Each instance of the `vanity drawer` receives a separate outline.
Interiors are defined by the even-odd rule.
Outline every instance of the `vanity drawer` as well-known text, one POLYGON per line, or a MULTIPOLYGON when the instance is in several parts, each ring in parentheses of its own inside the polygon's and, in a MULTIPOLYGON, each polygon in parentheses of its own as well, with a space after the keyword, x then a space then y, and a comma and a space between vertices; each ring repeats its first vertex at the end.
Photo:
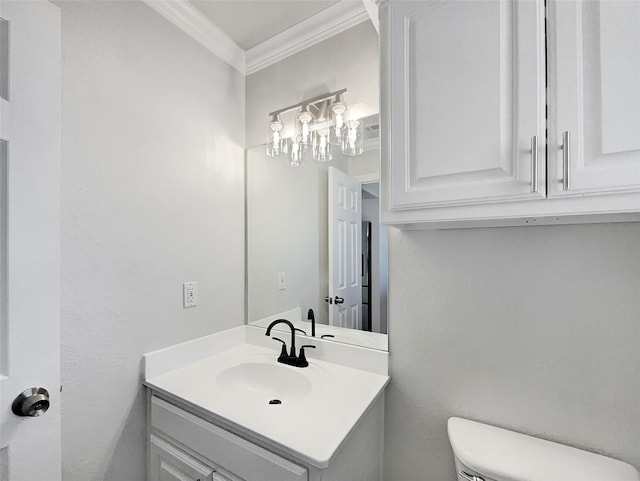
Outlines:
POLYGON ((247 481, 308 481, 307 469, 291 462, 269 451, 189 413, 153 395, 151 399, 151 426, 186 446, 198 454, 247 481))

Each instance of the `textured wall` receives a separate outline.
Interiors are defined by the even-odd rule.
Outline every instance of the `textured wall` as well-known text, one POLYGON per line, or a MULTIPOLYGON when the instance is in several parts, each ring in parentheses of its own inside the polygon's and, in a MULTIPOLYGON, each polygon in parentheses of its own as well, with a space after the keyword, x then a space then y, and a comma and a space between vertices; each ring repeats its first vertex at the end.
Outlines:
MULTIPOLYGON (((321 300, 328 295, 328 224, 327 215, 328 193, 328 164, 310 161, 297 168, 291 168, 285 160, 268 158, 262 145, 247 150, 246 164, 247 188, 247 272, 248 320, 253 321, 300 306, 305 320, 309 307, 314 310, 318 322, 328 324, 328 305, 321 300), (286 289, 278 290, 277 276, 279 272, 286 272, 286 289)), ((347 161, 342 159, 331 162, 331 166, 347 171, 347 161)))
POLYGON ((606 454, 640 467, 640 224, 594 225, 408 232, 390 229, 390 353, 392 382, 388 390, 386 408, 385 479, 411 481, 454 481, 453 459, 446 432, 446 419, 453 415, 479 420, 606 454))
POLYGON ((61 4, 63 29, 62 184, 62 284, 63 478, 67 481, 143 481, 145 464, 145 413, 139 372, 142 353, 243 323, 244 277, 243 155, 244 137, 244 78, 140 2, 65 2, 61 4), (199 281, 200 306, 182 309, 182 281, 199 281))

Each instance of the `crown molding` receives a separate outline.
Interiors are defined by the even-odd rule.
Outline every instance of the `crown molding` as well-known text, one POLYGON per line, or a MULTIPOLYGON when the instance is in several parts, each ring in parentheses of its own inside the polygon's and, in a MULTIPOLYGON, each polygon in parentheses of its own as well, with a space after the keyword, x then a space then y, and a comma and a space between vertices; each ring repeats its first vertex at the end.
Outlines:
POLYGON ((379 24, 378 5, 376 4, 376 0, 362 0, 363 6, 364 6, 371 21, 377 33, 379 34, 379 24))
POLYGON ((365 3, 373 0, 343 0, 314 15, 252 48, 246 51, 240 47, 221 29, 188 0, 143 0, 143 2, 217 56, 243 74, 249 75, 344 31, 369 19, 372 13, 370 6, 365 7, 365 3))
POLYGON ((197 8, 187 0, 143 0, 147 5, 168 20, 210 51, 240 72, 245 75, 245 51, 241 48, 217 26, 197 8))
POLYGON ((316 44, 369 19, 367 11, 361 1, 343 0, 337 3, 250 49, 246 53, 246 74, 249 75, 316 44))

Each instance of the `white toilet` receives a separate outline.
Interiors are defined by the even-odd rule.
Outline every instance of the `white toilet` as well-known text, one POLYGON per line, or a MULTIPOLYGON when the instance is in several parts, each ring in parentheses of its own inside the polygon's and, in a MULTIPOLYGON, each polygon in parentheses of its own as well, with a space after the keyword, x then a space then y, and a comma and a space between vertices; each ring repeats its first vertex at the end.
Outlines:
POLYGON ((455 455, 456 469, 459 481, 640 481, 640 474, 633 466, 611 458, 552 442, 461 418, 451 417, 448 422, 448 435, 455 455))

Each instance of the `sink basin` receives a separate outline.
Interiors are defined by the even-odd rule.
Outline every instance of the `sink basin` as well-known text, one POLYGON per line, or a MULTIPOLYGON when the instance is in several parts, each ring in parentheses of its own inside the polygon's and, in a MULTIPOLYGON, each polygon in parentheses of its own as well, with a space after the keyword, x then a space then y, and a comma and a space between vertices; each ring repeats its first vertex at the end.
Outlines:
POLYGON ((229 367, 220 372, 216 379, 216 384, 222 392, 236 396, 240 399, 248 399, 253 398, 270 400, 274 399, 289 400, 304 397, 311 392, 312 385, 308 378, 296 370, 297 368, 274 363, 258 362, 248 362, 229 367))

